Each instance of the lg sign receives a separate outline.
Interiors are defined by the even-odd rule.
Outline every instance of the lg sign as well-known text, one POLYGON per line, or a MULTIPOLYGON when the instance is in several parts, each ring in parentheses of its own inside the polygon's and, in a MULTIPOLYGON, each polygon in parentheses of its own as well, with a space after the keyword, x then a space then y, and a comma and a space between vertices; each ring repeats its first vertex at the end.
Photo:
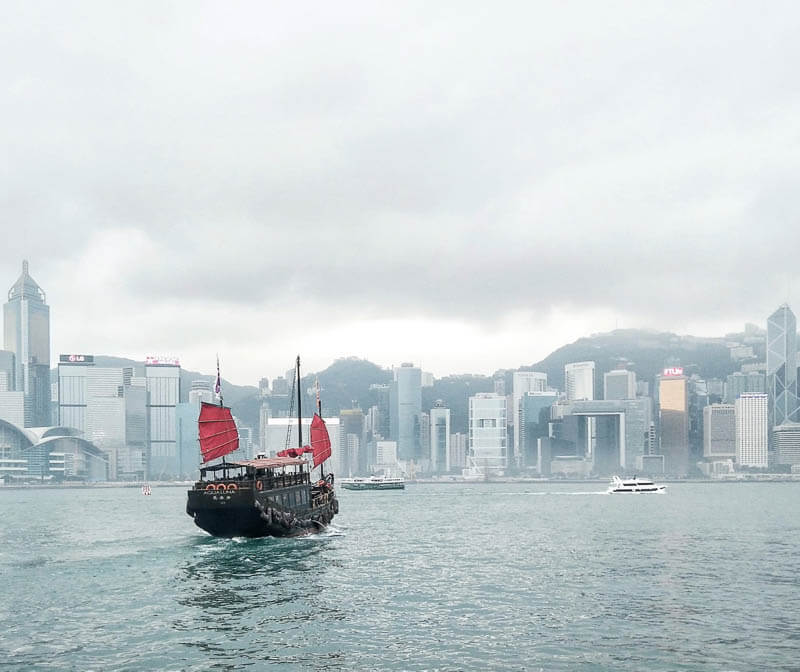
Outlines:
POLYGON ((683 367, 671 367, 663 369, 663 376, 682 376, 684 372, 683 367))

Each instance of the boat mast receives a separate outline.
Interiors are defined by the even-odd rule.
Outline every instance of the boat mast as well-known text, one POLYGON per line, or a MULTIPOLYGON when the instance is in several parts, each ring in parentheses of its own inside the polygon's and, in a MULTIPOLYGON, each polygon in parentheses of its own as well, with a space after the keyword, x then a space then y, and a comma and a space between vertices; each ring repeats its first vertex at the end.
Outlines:
MULTIPOLYGON (((216 358, 217 372, 217 376, 215 386, 215 391, 219 396, 219 406, 223 408, 223 397, 221 385, 219 358, 218 352, 216 358)), ((228 474, 227 469, 223 469, 223 475, 227 480, 228 474)), ((226 462, 225 457, 223 454, 222 459, 223 466, 226 462)))
MULTIPOLYGON (((321 403, 320 390, 319 381, 317 377, 316 382, 316 394, 317 408, 317 412, 320 418, 322 418, 321 403)), ((325 477, 324 472, 324 462, 320 464, 320 475, 323 480, 325 477)))
POLYGON ((302 432, 302 421, 301 398, 300 366, 300 356, 298 355, 296 359, 297 397, 298 423, 298 447, 302 449, 303 447, 302 432))

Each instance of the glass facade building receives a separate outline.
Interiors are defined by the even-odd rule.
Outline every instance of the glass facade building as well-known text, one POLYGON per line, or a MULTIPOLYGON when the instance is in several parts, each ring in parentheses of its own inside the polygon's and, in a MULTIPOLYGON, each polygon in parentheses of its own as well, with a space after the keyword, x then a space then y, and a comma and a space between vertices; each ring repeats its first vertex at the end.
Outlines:
POLYGON ((506 397, 492 393, 481 393, 469 398, 469 444, 470 456, 485 475, 501 474, 508 468, 507 435, 507 404, 506 397))
POLYGON ((404 363, 398 368, 394 369, 394 380, 391 387, 391 438, 398 443, 398 459, 419 461, 422 457, 421 428, 420 420, 422 403, 421 386, 421 370, 410 363, 404 363))
POLYGON ((430 410, 430 421, 431 471, 434 473, 445 473, 449 472, 451 468, 450 461, 450 409, 438 405, 430 410))
POLYGON ((787 304, 782 304, 767 320, 767 366, 768 392, 770 396, 770 424, 774 426, 789 422, 798 422, 797 355, 797 330, 795 316, 787 304))
POLYGON ((664 467, 666 475, 685 476, 688 472, 689 436, 689 411, 687 378, 682 375, 664 375, 659 377, 659 417, 661 444, 661 452, 664 457, 664 467))
POLYGON ((173 364, 155 364, 145 366, 145 377, 148 396, 149 440, 149 448, 147 456, 147 477, 151 479, 163 478, 168 479, 178 477, 180 467, 176 436, 176 408, 180 400, 180 366, 173 364))
POLYGON ((44 427, 51 425, 50 352, 50 318, 45 293, 28 274, 28 261, 23 261, 22 274, 8 292, 8 301, 4 306, 4 349, 14 353, 14 389, 25 393, 25 426, 44 427))

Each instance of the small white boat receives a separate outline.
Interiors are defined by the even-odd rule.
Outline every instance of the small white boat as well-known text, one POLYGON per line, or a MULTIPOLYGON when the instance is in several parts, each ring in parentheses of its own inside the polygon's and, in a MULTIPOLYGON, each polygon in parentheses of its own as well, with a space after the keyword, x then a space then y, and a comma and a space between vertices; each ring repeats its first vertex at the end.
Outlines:
POLYGON ((656 484, 651 480, 639 478, 635 476, 633 479, 622 479, 617 476, 613 476, 612 482, 607 491, 608 494, 625 493, 651 493, 662 494, 666 491, 666 486, 656 484))
POLYGON ((352 490, 374 490, 405 489, 405 480, 401 477, 372 476, 366 477, 343 478, 338 481, 342 488, 352 490))

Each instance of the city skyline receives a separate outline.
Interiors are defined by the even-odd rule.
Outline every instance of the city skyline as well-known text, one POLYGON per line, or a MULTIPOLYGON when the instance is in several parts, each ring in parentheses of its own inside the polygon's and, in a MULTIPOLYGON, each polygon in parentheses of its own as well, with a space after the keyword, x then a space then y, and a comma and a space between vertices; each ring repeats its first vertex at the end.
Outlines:
POLYGON ((524 5, 491 11, 476 3, 434 10, 411 3, 389 7, 360 3, 303 8, 252 5, 243 13, 218 5, 176 5, 156 18, 146 7, 87 2, 82 13, 62 4, 12 4, 14 21, 0 28, 7 122, 0 132, 10 168, 4 174, 4 214, 6 236, 0 277, 16 277, 20 259, 27 257, 53 308, 52 353, 83 351, 125 355, 176 354, 193 370, 207 370, 218 351, 230 380, 251 384, 284 371, 299 351, 312 371, 340 356, 355 355, 388 365, 411 359, 436 374, 515 368, 583 335, 620 327, 644 327, 702 336, 725 333, 782 302, 800 303, 794 250, 800 249, 800 213, 794 193, 800 103, 790 85, 800 50, 794 38, 800 10, 794 3, 773 3, 774 11, 715 2, 683 5, 524 5))
MULTIPOLYGON (((323 370, 338 359, 356 357, 370 361, 386 369, 401 368, 403 362, 413 359, 424 371, 429 371, 437 378, 453 375, 469 374, 490 376, 498 371, 508 371, 530 366, 542 360, 559 348, 585 338, 604 333, 611 333, 617 329, 607 331, 593 330, 567 341, 557 343, 549 350, 536 349, 539 355, 513 365, 501 365, 502 355, 494 355, 496 366, 489 363, 486 368, 472 367, 458 370, 438 371, 406 355, 407 351, 396 352, 390 361, 380 361, 352 353, 332 353, 329 357, 313 353, 308 357, 301 352, 305 373, 323 370), (320 362, 316 367, 308 362, 320 362)), ((173 359, 180 362, 181 368, 205 375, 212 375, 214 359, 205 362, 197 360, 195 365, 177 349, 146 348, 139 353, 130 353, 115 351, 98 351, 84 345, 70 349, 59 348, 54 344, 50 346, 50 361, 57 363, 60 356, 71 354, 114 357, 131 360, 143 364, 150 357, 173 359)), ((223 351, 219 356, 223 364, 223 378, 229 382, 241 386, 258 387, 261 378, 273 379, 286 374, 287 367, 276 364, 275 370, 270 373, 258 372, 252 374, 250 380, 235 378, 240 369, 241 358, 223 351), (227 367, 232 363, 232 374, 227 367)), ((636 331, 658 333, 675 333, 679 336, 700 338, 721 339, 728 333, 743 333, 746 324, 753 324, 766 332, 773 314, 767 317, 748 319, 723 333, 698 334, 663 331, 648 327, 625 327, 636 331)), ((56 305, 55 331, 58 330, 58 310, 56 305)), ((783 302, 777 311, 787 306, 791 311, 791 305, 783 302)), ((29 268, 29 261, 24 259, 25 269, 29 268)), ((48 300, 47 309, 53 307, 52 301, 48 300)), ((243 369, 252 370, 252 366, 245 364, 243 369)), ((50 324, 51 334, 54 325, 50 324)), ((774 304, 770 311, 775 310, 774 304)))

